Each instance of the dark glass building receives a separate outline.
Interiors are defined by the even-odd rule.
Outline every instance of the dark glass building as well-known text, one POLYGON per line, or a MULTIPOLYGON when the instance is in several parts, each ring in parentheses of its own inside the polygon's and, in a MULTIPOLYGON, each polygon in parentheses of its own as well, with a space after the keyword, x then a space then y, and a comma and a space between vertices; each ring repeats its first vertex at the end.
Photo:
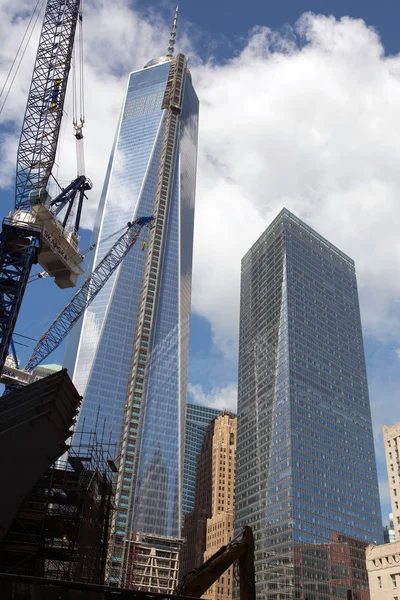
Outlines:
MULTIPOLYGON (((185 421, 187 386, 193 238, 199 105, 185 56, 179 54, 154 59, 143 68, 130 74, 116 138, 99 207, 92 241, 96 246, 93 262, 97 264, 104 256, 127 223, 141 216, 155 215, 152 230, 145 231, 86 312, 81 325, 70 338, 65 361, 84 400, 79 417, 78 428, 97 432, 104 441, 114 443, 118 449, 117 511, 113 527, 115 539, 109 575, 110 582, 124 585, 132 568, 133 542, 144 535, 179 538, 181 531, 185 421)), ((76 434, 74 444, 80 443, 76 434)))
POLYGON ((221 412, 221 410, 203 406, 188 403, 186 413, 185 451, 184 458, 183 492, 182 507, 182 515, 183 517, 188 513, 192 511, 194 506, 194 501, 196 481, 196 463, 201 450, 204 437, 209 425, 221 412))
POLYGON ((355 598, 368 598, 367 578, 363 574, 355 578, 335 554, 335 548, 344 555, 342 545, 357 547, 357 541, 383 543, 383 536, 370 409, 355 269, 353 261, 284 208, 242 260, 239 365, 237 466, 235 529, 246 523, 253 527, 256 547, 256 593, 258 600, 302 599, 327 600, 346 597, 347 589, 353 589, 355 598))

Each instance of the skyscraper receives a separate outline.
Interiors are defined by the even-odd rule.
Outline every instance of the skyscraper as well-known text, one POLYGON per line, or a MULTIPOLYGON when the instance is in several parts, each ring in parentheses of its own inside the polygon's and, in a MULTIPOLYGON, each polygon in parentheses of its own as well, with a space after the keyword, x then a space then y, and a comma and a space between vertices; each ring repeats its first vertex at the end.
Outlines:
POLYGON ((97 244, 94 264, 102 258, 127 222, 140 216, 155 215, 154 227, 140 239, 148 244, 137 243, 86 312, 81 328, 70 340, 66 361, 75 384, 84 397, 78 428, 99 431, 104 440, 114 442, 119 450, 117 494, 117 515, 114 523, 116 539, 113 554, 113 580, 122 584, 128 567, 130 542, 140 533, 174 538, 180 535, 184 432, 188 368, 188 352, 197 149, 198 103, 185 57, 181 53, 172 58, 173 42, 167 56, 152 60, 143 68, 130 74, 116 139, 110 160, 96 221, 93 242, 97 244))
POLYGON ((197 459, 200 453, 205 434, 209 425, 221 412, 220 410, 188 403, 187 405, 186 418, 185 447, 182 510, 183 517, 193 510, 195 493, 196 479, 196 469, 197 459))
POLYGON ((371 419, 355 269, 353 261, 284 208, 242 260, 239 363, 237 469, 235 511, 236 531, 243 524, 250 524, 254 529, 257 599, 264 600, 295 598, 319 600, 346 596, 349 583, 345 569, 336 571, 335 596, 332 590, 332 573, 330 569, 326 545, 334 543, 337 535, 369 542, 382 542, 382 527, 371 419), (307 557, 305 566, 299 564, 300 556, 307 557))

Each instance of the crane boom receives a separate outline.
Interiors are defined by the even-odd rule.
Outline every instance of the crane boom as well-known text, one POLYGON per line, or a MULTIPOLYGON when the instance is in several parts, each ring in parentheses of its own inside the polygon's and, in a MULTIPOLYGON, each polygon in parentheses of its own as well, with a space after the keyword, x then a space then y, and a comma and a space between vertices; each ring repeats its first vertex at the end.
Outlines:
POLYGON ((48 0, 45 13, 22 129, 17 156, 15 209, 30 209, 30 194, 36 189, 38 194, 45 190, 54 164, 65 98, 67 84, 71 63, 72 52, 80 6, 80 0, 48 0))
POLYGON ((99 292, 137 240, 144 226, 149 226, 155 217, 141 217, 132 223, 128 223, 128 229, 122 234, 109 251, 74 295, 69 303, 58 316, 44 335, 39 340, 24 370, 31 371, 45 359, 51 352, 57 348, 99 292))
POLYGON ((194 570, 187 573, 179 584, 175 593, 179 596, 199 598, 220 578, 223 573, 237 561, 239 566, 240 600, 256 600, 255 591, 254 546, 254 539, 251 527, 244 526, 243 531, 226 545, 222 547, 204 563, 194 570))

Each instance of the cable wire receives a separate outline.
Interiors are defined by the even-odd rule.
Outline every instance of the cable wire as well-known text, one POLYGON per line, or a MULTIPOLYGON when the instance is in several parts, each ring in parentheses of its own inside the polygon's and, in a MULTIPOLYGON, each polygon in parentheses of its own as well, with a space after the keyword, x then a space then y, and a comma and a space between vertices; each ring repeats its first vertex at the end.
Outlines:
POLYGON ((7 83, 18 56, 33 19, 38 6, 41 1, 40 9, 37 12, 36 18, 33 27, 32 27, 26 44, 21 56, 14 74, 7 92, 3 102, 0 108, 0 115, 3 110, 13 85, 23 59, 35 28, 42 9, 44 4, 45 0, 37 0, 37 2, 30 19, 12 64, 4 84, 0 93, 0 100, 4 92, 7 83))

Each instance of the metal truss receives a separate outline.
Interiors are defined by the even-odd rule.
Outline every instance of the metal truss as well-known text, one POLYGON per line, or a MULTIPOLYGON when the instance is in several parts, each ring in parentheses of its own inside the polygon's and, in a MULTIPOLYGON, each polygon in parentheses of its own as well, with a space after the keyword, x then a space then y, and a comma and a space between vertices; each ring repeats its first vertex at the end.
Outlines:
POLYGON ((51 352, 57 348, 73 327, 113 273, 139 237, 143 226, 149 226, 154 219, 153 217, 143 217, 128 225, 128 229, 120 237, 75 294, 69 303, 63 310, 37 344, 24 370, 31 371, 45 359, 51 352))
POLYGON ((74 228, 77 232, 79 229, 83 200, 85 197, 85 191, 92 189, 92 182, 83 175, 78 177, 73 181, 55 198, 49 203, 55 216, 59 214, 64 207, 68 205, 62 224, 63 228, 67 226, 73 208, 75 203, 75 199, 79 192, 79 197, 77 203, 74 228))
POLYGON ((12 225, 5 221, 0 236, 0 373, 3 368, 9 349, 14 329, 32 265, 37 262, 37 258, 40 242, 40 230, 12 225))
POLYGON ((35 190, 45 190, 55 159, 67 84, 71 63, 72 52, 80 4, 80 0, 48 0, 38 48, 17 155, 16 186, 16 209, 30 208, 30 193, 35 190))

